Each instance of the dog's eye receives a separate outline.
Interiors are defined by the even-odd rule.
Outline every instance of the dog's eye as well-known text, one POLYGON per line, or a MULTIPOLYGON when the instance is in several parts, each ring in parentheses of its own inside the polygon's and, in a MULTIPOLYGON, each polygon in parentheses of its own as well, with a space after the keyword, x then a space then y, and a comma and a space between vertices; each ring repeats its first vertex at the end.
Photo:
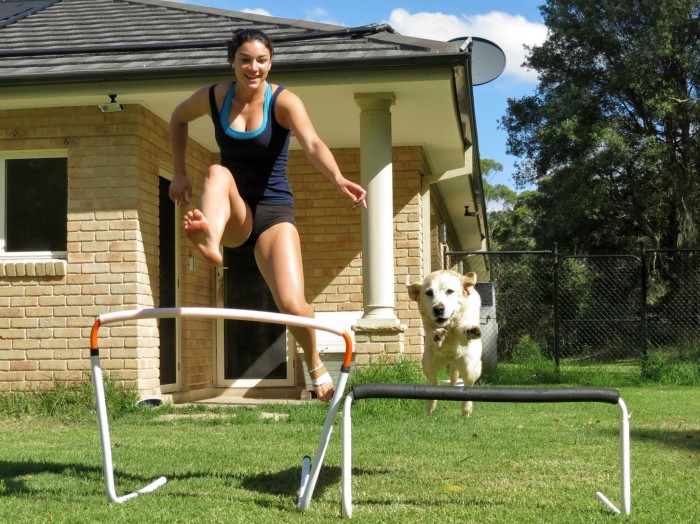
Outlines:
POLYGON ((429 297, 433 297, 433 293, 434 294, 432 289, 428 289, 426 292, 426 295, 429 297))
POLYGON ((454 293, 455 291, 452 289, 447 289, 446 292, 447 295, 450 295, 454 293))

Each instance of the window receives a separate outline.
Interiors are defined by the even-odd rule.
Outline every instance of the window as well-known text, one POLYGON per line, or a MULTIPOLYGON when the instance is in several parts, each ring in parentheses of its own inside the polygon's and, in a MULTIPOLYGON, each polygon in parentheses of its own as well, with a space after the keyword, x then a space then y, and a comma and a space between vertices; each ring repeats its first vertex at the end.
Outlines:
POLYGON ((27 154, 22 157, 0 156, 0 255, 4 258, 44 258, 65 257, 67 247, 67 159, 63 156, 40 156, 27 154))

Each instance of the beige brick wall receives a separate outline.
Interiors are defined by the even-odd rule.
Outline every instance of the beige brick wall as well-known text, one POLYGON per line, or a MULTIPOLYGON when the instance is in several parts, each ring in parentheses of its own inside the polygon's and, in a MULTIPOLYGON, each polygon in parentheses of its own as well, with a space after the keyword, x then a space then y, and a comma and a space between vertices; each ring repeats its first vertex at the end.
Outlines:
MULTIPOLYGON (((81 381, 89 376, 89 335, 96 316, 107 312, 159 305, 159 254, 158 177, 161 169, 171 170, 167 123, 142 107, 128 104, 122 113, 102 114, 94 106, 32 110, 0 111, 0 151, 62 150, 68 157, 68 260, 38 264, 28 261, 0 263, 0 391, 53 386, 54 381, 81 381)), ((318 311, 358 311, 362 310, 361 211, 352 209, 348 199, 311 166, 301 151, 290 152, 289 175, 294 192, 305 267, 307 298, 318 311)), ((394 179, 396 307, 400 321, 406 325, 406 353, 416 355, 422 351, 422 332, 415 304, 409 301, 404 286, 406 275, 420 279, 421 235, 420 177, 428 171, 420 147, 398 147, 394 149, 394 179)), ((158 329, 154 319, 103 326, 99 333, 101 363, 106 376, 120 383, 130 383, 145 392, 158 388, 158 329)), ((215 344, 214 322, 204 319, 182 319, 181 391, 213 387, 215 344)), ((182 306, 214 306, 214 271, 181 234, 180 271, 180 297, 182 306), (197 259, 195 270, 188 270, 188 259, 197 259)), ((196 202, 204 173, 216 157, 194 142, 189 142, 187 164, 195 189, 196 202)), ((359 150, 341 149, 332 151, 346 177, 359 182, 359 150)))
MULTIPOLYGON (((10 111, 0 111, 0 151, 28 152, 59 149, 68 157, 68 186, 67 259, 53 264, 64 268, 60 274, 43 270, 44 264, 4 261, 0 263, 0 328, 4 329, 0 343, 0 390, 21 390, 52 386, 55 381, 74 381, 86 379, 89 369, 89 335, 96 316, 107 312, 156 305, 158 296, 158 167, 170 165, 166 123, 138 106, 128 105, 122 113, 102 114, 94 106, 10 111), (35 275, 22 273, 31 265, 35 275)), ((158 335, 155 320, 102 326, 99 333, 101 363, 106 376, 120 383, 129 383, 144 391, 158 387, 158 335)), ((209 270, 203 269, 201 274, 186 275, 182 301, 192 304, 211 303, 211 280, 209 270), (197 278, 206 283, 202 291, 197 278)), ((212 159, 208 152, 193 144, 189 160, 193 171, 201 173, 212 159)), ((207 323, 207 347, 212 347, 212 333, 207 323)))
POLYGON ((423 220, 421 200, 421 176, 430 175, 428 165, 419 146, 394 148, 393 162, 394 174, 395 269, 396 281, 396 313, 399 319, 407 328, 403 335, 405 356, 417 359, 423 350, 423 330, 416 303, 409 299, 405 286, 407 274, 411 283, 422 279, 423 220))

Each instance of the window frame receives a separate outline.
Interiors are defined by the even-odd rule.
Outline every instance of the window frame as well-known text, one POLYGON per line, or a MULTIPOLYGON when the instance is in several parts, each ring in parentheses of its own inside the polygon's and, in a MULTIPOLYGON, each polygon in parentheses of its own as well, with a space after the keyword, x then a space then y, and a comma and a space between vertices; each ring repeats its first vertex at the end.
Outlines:
MULTIPOLYGON (((6 252, 6 246, 7 222, 7 190, 6 165, 8 160, 26 160, 46 158, 63 158, 68 159, 68 150, 52 149, 45 150, 34 150, 0 151, 0 260, 9 261, 23 259, 40 260, 67 259, 67 250, 63 251, 38 251, 6 252)), ((68 177, 68 168, 66 171, 66 177, 68 177)))

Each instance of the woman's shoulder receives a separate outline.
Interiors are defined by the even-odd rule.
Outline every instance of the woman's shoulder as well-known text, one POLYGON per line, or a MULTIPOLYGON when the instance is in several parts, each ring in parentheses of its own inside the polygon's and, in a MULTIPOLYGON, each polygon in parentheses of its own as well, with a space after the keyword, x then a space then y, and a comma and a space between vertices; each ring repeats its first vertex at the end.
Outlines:
POLYGON ((298 96, 292 91, 282 85, 275 84, 271 84, 272 91, 272 95, 275 96, 276 94, 277 105, 281 104, 287 107, 294 104, 298 103, 300 100, 298 96))
POLYGON ((301 117, 306 118, 306 110, 302 101, 295 93, 286 89, 278 93, 275 104, 275 110, 278 122, 284 127, 289 129, 293 127, 293 123, 299 121, 301 117))
POLYGON ((208 87, 209 90, 213 89, 216 96, 217 100, 223 100, 227 93, 234 83, 230 81, 218 82, 220 83, 213 84, 208 87))

